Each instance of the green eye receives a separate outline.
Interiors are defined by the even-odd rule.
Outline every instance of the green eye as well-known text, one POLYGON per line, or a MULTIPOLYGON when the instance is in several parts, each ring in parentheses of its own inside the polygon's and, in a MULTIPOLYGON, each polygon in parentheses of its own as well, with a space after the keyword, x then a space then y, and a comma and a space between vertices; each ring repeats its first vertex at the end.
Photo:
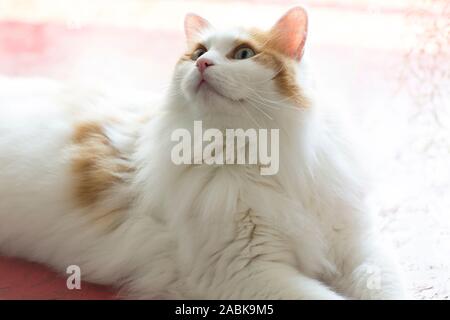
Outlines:
POLYGON ((201 47, 201 48, 196 49, 191 56, 191 59, 195 61, 196 60, 207 51, 206 49, 201 47))
POLYGON ((241 60, 250 58, 254 56, 255 54, 254 50, 249 47, 241 47, 236 51, 234 55, 234 59, 241 60))

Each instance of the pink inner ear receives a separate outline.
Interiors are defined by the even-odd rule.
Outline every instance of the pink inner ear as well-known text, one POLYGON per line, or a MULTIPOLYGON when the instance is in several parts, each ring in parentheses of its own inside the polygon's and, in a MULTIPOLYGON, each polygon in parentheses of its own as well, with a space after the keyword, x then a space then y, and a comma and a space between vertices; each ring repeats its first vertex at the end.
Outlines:
POLYGON ((303 50, 307 35, 307 13, 302 7, 295 7, 287 12, 276 24, 272 29, 273 39, 276 43, 279 49, 284 52, 288 56, 297 60, 300 60, 302 56, 303 50))
POLYGON ((195 14, 190 13, 186 15, 185 20, 184 26, 185 28, 185 33, 188 40, 189 41, 197 35, 204 29, 209 27, 210 26, 209 22, 205 19, 195 14))

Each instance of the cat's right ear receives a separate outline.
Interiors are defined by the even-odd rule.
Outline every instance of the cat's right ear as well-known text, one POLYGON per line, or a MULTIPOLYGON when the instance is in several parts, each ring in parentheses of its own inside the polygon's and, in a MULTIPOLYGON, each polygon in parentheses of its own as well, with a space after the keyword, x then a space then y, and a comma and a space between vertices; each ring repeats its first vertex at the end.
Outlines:
POLYGON ((184 25, 185 33, 188 43, 194 41, 194 40, 203 30, 211 27, 210 23, 205 19, 197 15, 192 13, 188 13, 185 18, 184 25))

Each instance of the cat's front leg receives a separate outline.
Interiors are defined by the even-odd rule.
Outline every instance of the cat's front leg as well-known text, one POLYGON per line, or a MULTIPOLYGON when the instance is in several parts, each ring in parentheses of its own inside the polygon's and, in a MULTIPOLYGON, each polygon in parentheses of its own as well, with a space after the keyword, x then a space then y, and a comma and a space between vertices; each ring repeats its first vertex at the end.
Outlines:
POLYGON ((238 275, 234 276, 232 281, 228 281, 225 286, 220 287, 215 297, 221 299, 245 299, 302 300, 342 300, 344 297, 335 292, 321 282, 301 274, 298 270, 290 266, 279 263, 269 262, 261 262, 242 270, 238 275))
POLYGON ((405 299, 405 292, 402 278, 394 259, 388 253, 385 248, 366 241, 355 246, 351 249, 342 264, 342 277, 336 280, 334 284, 339 291, 352 298, 359 299, 405 299))

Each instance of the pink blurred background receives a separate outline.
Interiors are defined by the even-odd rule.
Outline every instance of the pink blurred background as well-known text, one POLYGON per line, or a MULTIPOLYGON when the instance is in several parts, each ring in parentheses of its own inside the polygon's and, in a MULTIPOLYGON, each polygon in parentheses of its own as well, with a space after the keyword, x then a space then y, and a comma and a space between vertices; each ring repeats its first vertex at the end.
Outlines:
MULTIPOLYGON (((380 230, 393 245, 405 274, 411 297, 421 299, 448 299, 450 294, 450 137, 449 95, 450 51, 450 6, 448 0, 359 0, 277 1, 271 0, 223 1, 79 0, 0 0, 0 75, 49 77, 65 81, 73 80, 105 86, 129 88, 156 93, 167 87, 174 64, 184 49, 183 19, 186 12, 196 12, 217 25, 249 25, 268 27, 291 6, 302 4, 309 8, 310 24, 308 52, 314 66, 316 79, 329 100, 340 106, 361 129, 363 137, 373 152, 368 164, 373 173, 374 185, 371 203, 379 218, 380 230)), ((67 290, 65 277, 54 273, 45 267, 0 256, 0 299, 105 299, 117 297, 113 289, 83 283, 81 290, 67 290)))

